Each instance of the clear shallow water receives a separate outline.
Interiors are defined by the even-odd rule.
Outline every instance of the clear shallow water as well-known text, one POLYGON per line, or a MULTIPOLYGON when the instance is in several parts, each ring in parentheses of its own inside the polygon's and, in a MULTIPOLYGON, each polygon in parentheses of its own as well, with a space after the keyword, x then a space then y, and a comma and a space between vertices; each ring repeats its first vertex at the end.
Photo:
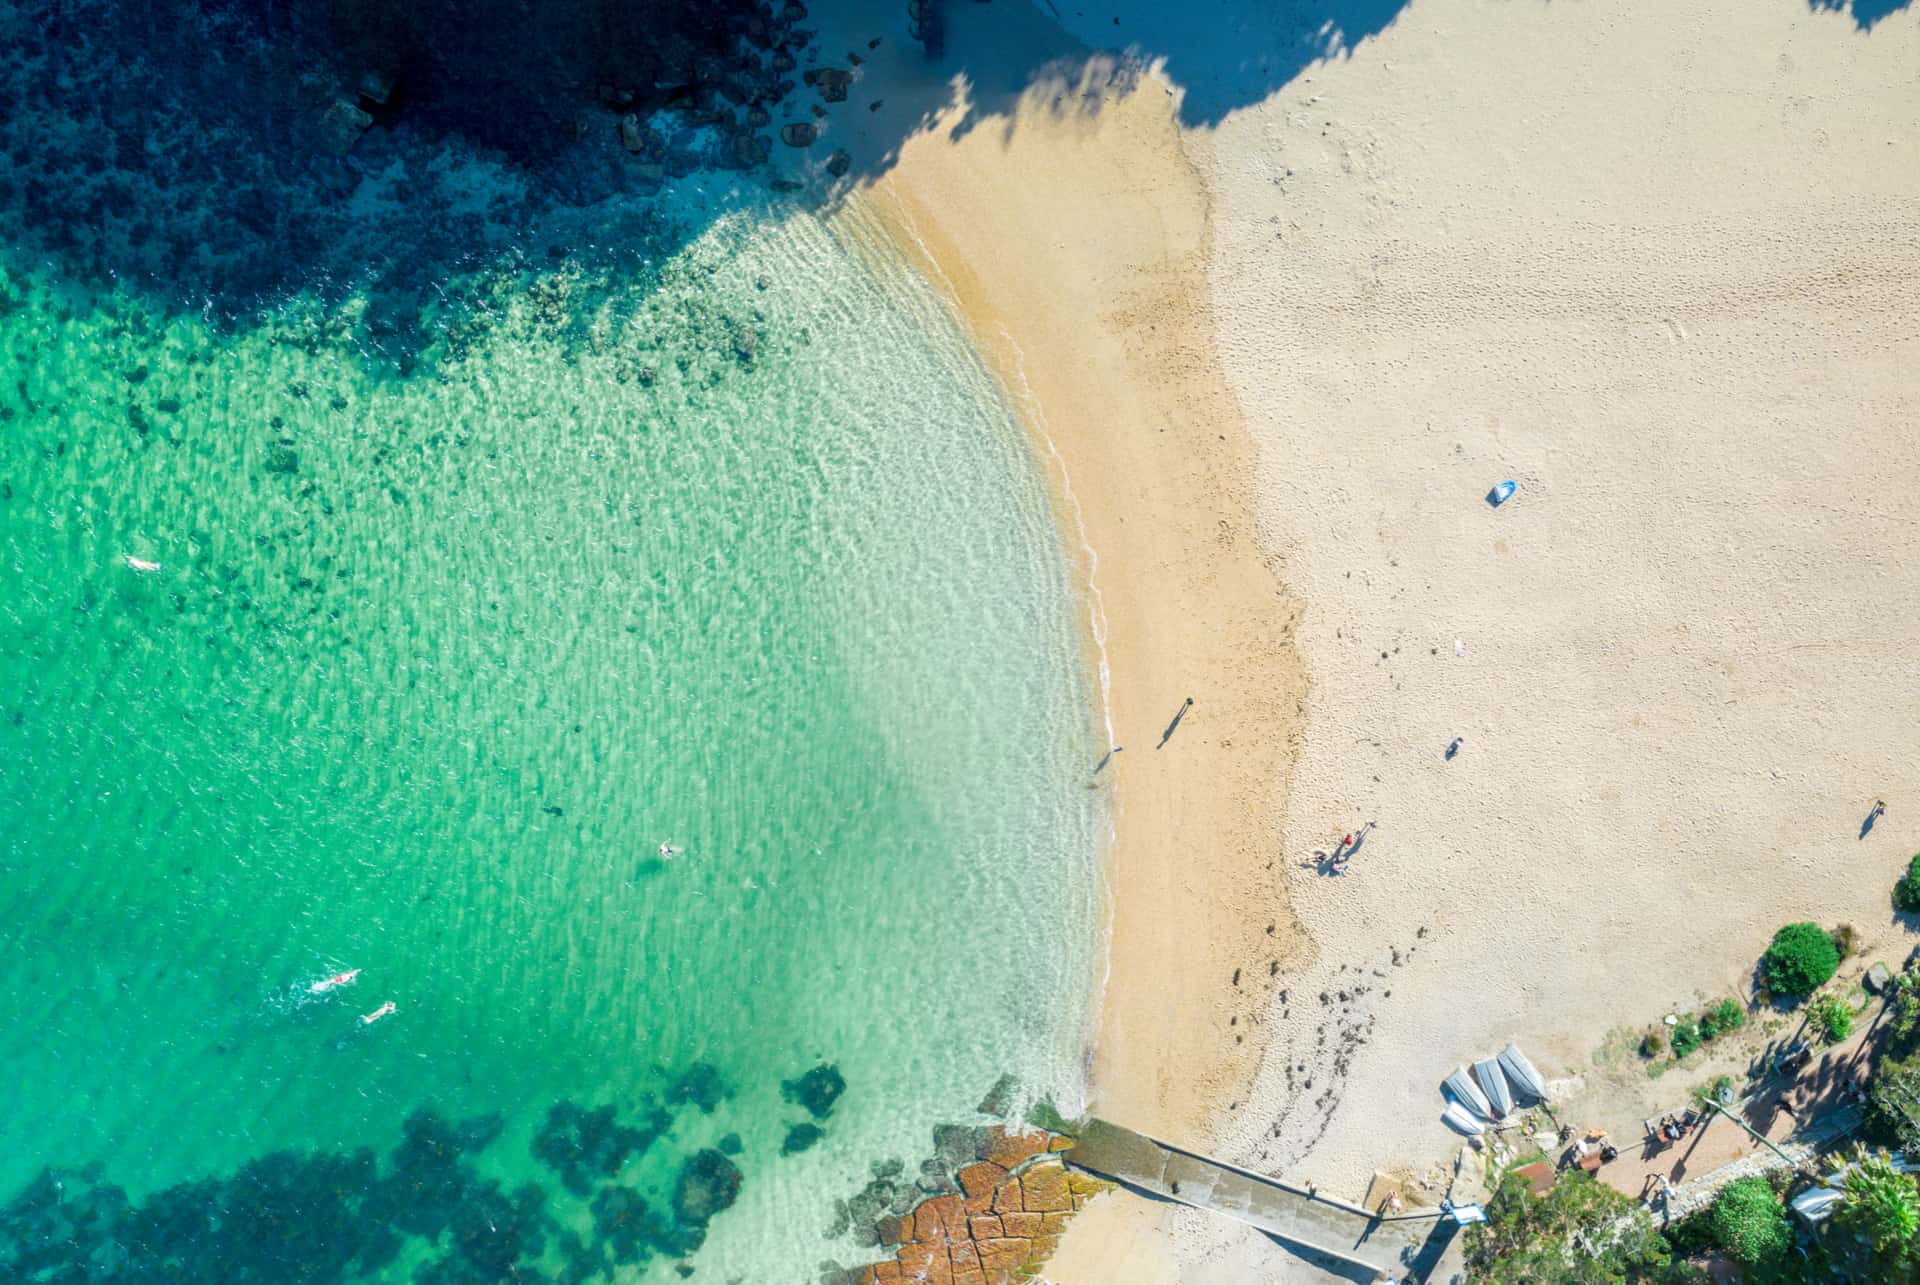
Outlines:
MULTIPOLYGON (((876 1159, 924 1156, 933 1124, 964 1119, 1000 1073, 1071 1101, 1077 1089, 1096 926, 1093 742, 1064 560, 1020 432, 936 300, 884 255, 850 248, 804 217, 724 220, 645 280, 610 286, 567 271, 501 281, 482 311, 439 318, 450 339, 404 379, 367 362, 340 316, 297 306, 229 335, 13 270, 0 300, 0 894, 0 1057, 16 1089, 0 1109, 0 1200, 53 1164, 74 1193, 112 1183, 134 1200, 286 1151, 276 1178, 172 1200, 150 1237, 188 1253, 214 1236, 195 1217, 271 1189, 288 1215, 398 1226, 388 1263, 365 1251, 342 1270, 399 1277, 430 1260, 460 1280, 507 1251, 557 1276, 569 1228, 587 1244, 630 1189, 653 1210, 653 1276, 692 1247, 672 1194, 688 1157, 737 1134, 740 1200, 709 1224, 700 1279, 803 1280, 863 1252, 822 1233, 876 1159), (551 1107, 615 1107, 620 1123, 667 1134, 572 1195, 531 1144, 551 1107), (780 1155, 789 1125, 808 1119, 780 1084, 826 1061, 848 1086, 810 1151, 780 1155), (425 1107, 449 1120, 497 1115, 498 1138, 464 1150, 421 1129, 398 1157, 405 1119, 425 1107), (712 1067, 727 1095, 708 1113, 671 1090, 694 1066, 712 1067), (344 1178, 310 1158, 365 1147, 378 1155, 344 1178), (442 1224, 458 1208, 486 1210, 491 1236, 442 1224), (349 967, 354 985, 316 998, 306 984, 349 967), (389 999, 398 1010, 376 1026, 357 1019, 389 999)), ((0 1215, 0 1247, 46 1221, 30 1200, 0 1215)), ((339 1249, 294 1246, 280 1261, 313 1261, 339 1249)))

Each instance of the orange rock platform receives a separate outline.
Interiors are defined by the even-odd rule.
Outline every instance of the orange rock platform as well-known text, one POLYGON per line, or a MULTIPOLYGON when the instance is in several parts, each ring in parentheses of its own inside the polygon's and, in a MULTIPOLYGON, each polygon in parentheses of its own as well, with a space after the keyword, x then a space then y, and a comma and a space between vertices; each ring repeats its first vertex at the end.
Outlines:
POLYGON ((1110 1185, 1081 1173, 1068 1171, 1057 1153, 1072 1147, 1072 1139, 1037 1129, 1015 1132, 996 1127, 989 1131, 975 1162, 959 1168, 955 1175, 961 1193, 930 1196, 905 1215, 881 1220, 878 1228, 884 1244, 899 1246, 892 1259, 851 1269, 843 1276, 848 1285, 919 1282, 929 1285, 1005 1285, 1034 1276, 1056 1247, 1068 1221, 1091 1197, 1110 1185))

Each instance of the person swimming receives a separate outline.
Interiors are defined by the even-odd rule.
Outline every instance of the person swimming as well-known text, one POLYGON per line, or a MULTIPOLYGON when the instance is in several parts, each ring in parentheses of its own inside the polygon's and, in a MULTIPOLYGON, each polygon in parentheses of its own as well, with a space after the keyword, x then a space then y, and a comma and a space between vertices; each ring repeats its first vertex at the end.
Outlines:
POLYGON ((658 852, 661 860, 671 860, 682 853, 684 849, 672 845, 664 840, 659 846, 658 852))
POLYGON ((158 573, 162 568, 161 564, 143 559, 133 555, 124 555, 125 564, 132 570, 138 573, 158 573))
POLYGON ((348 985, 355 981, 361 970, 356 968, 341 972, 310 984, 308 989, 310 994, 320 994, 335 988, 348 985))
POLYGON ((370 1025, 390 1015, 396 1011, 396 1004, 392 1001, 387 1001, 371 1013, 362 1015, 359 1019, 363 1025, 370 1025))

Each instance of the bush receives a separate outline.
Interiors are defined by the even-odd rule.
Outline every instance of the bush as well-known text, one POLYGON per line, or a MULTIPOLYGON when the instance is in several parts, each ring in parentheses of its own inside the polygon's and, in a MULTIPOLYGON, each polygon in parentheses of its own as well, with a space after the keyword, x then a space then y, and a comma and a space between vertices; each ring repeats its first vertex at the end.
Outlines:
POLYGON ((1886 1058, 1874 1068, 1868 1083, 1870 1121, 1880 1131, 1892 1135, 1902 1149, 1911 1154, 1920 1154, 1920 1062, 1886 1058))
MULTIPOLYGON (((1711 1010, 1709 1015, 1716 1033, 1724 1033, 1739 1029, 1744 1024, 1745 1016, 1743 1008, 1733 999, 1723 999, 1711 1010)), ((1707 1019, 1703 1018, 1703 1026, 1707 1019)))
POLYGON ((1920 854, 1916 854, 1910 862, 1906 875, 1896 883, 1893 894, 1894 905, 1897 909, 1905 911, 1920 911, 1920 854))
POLYGON ((1884 1270, 1884 1279, 1912 1279, 1907 1272, 1898 1270, 1914 1258, 1916 1234, 1920 1234, 1920 1192, 1911 1176, 1896 1171, 1886 1157, 1861 1155, 1858 1164, 1843 1178, 1845 1197, 1834 1209, 1835 1226, 1867 1242, 1884 1270))
POLYGON ((1811 921, 1785 925, 1775 935, 1764 957, 1764 968, 1771 991, 1791 996, 1804 998, 1831 978, 1838 969, 1839 955, 1831 936, 1811 921))
POLYGON ((1847 1038, 1851 1033, 1855 1014, 1851 1005, 1841 997, 1830 994, 1821 997, 1812 1008, 1810 1016, 1813 1023, 1828 1042, 1837 1043, 1847 1038))
POLYGON ((1835 927, 1830 934, 1831 939, 1838 955, 1843 960, 1850 957, 1854 952, 1857 934, 1852 924, 1842 924, 1835 927))
POLYGON ((1669 1278, 1674 1267, 1669 1244, 1635 1200, 1576 1170, 1560 1177, 1545 1196, 1534 1196, 1525 1177, 1509 1172, 1485 1207, 1487 1221, 1470 1226, 1464 1235, 1470 1279, 1492 1285, 1535 1285, 1539 1282, 1650 1280, 1669 1278))
POLYGON ((1671 1043, 1674 1056, 1676 1060, 1684 1058, 1698 1047, 1702 1041, 1701 1029, 1695 1018, 1691 1014, 1681 1016, 1671 1032, 1671 1043))
POLYGON ((1716 1243, 1737 1261, 1750 1267, 1770 1262, 1780 1257, 1791 1241, 1791 1231, 1784 1210, 1770 1185, 1762 1177, 1750 1176, 1734 1180, 1721 1189, 1711 1209, 1711 1221, 1716 1243))
POLYGON ((1904 1049, 1911 1044, 1912 1038, 1920 1027, 1920 971, 1909 968, 1899 975, 1895 982, 1892 995, 1892 1015, 1890 1026, 1896 1044, 1904 1049))
POLYGON ((1650 1059, 1657 1056, 1665 1047, 1665 1036, 1657 1029, 1647 1033, 1641 1042, 1639 1048, 1640 1056, 1650 1059))

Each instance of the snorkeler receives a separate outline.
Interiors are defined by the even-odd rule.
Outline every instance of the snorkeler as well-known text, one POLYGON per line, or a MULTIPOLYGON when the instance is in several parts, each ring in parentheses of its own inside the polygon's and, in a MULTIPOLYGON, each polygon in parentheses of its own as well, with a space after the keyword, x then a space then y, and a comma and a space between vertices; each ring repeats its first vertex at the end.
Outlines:
POLYGON ((663 841, 659 846, 659 855, 661 860, 670 860, 684 852, 682 848, 671 845, 669 842, 663 841))
POLYGON ((320 994, 335 988, 348 985, 355 981, 361 970, 354 968, 311 983, 308 989, 310 994, 320 994))
POLYGON ((123 556, 126 564, 130 569, 138 573, 158 573, 162 568, 160 563, 145 560, 133 555, 129 554, 123 556))

